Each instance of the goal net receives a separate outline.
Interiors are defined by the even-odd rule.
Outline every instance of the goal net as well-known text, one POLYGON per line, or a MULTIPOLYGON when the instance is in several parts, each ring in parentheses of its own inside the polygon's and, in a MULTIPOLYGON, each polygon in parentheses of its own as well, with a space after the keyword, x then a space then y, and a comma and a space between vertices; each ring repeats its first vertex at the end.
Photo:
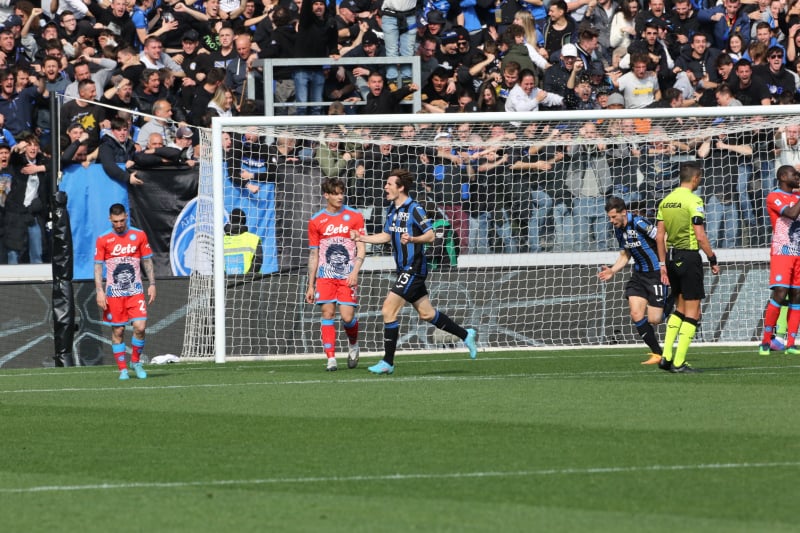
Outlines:
MULTIPOLYGON (((597 276, 599 266, 613 264, 620 251, 603 207, 608 196, 620 196, 632 210, 654 220, 658 202, 677 185, 680 163, 697 159, 706 171, 700 194, 706 203, 708 235, 723 267, 720 276, 706 276, 707 293, 697 339, 706 342, 751 342, 758 338, 763 306, 768 295, 768 245, 771 232, 764 198, 775 186, 775 170, 782 164, 800 164, 798 106, 564 112, 312 117, 246 117, 214 119, 210 144, 203 148, 195 243, 196 267, 192 275, 183 357, 260 358, 322 355, 319 310, 304 302, 308 253, 307 222, 324 205, 319 183, 326 176, 339 176, 347 182, 346 203, 364 213, 368 233, 381 231, 386 208, 383 187, 387 172, 401 166, 416 175, 414 197, 424 205, 437 228, 437 238, 427 252, 433 268, 427 282, 433 303, 460 323, 478 329, 482 349, 604 345, 639 343, 622 294, 628 270, 603 283, 597 276), (242 222, 243 213, 248 230, 260 237, 259 263, 232 264, 224 243, 242 222)), ((394 264, 386 246, 371 246, 359 279, 361 352, 382 352, 381 303, 393 278, 394 264)), ((461 349, 457 340, 420 321, 408 305, 401 316, 400 351, 461 349)), ((342 328, 338 327, 340 348, 347 346, 342 328)))

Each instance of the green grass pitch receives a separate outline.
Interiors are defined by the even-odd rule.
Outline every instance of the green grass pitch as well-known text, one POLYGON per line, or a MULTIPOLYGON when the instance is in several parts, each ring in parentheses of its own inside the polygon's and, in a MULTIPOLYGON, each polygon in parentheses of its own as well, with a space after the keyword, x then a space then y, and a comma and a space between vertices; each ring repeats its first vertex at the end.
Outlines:
POLYGON ((618 349, 500 352, 482 352, 474 362, 464 354, 407 355, 398 357, 394 376, 371 376, 365 369, 374 359, 362 359, 359 369, 325 373, 324 360, 149 366, 149 379, 118 382, 113 367, 0 371, 0 517, 3 532, 157 532, 324 531, 340 532, 473 531, 743 532, 798 531, 800 519, 800 359, 780 354, 759 358, 754 348, 692 347, 689 361, 706 372, 696 375, 674 375, 640 364, 646 350, 618 349))

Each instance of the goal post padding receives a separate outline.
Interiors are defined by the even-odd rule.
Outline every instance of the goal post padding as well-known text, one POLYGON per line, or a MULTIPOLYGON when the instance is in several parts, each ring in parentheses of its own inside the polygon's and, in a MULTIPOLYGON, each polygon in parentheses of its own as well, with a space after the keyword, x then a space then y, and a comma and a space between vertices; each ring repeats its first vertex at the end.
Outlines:
MULTIPOLYGON (((380 231, 385 211, 383 188, 386 173, 394 167, 408 168, 416 177, 414 197, 425 204, 431 217, 444 219, 458 253, 429 255, 435 266, 428 283, 434 304, 464 324, 479 329, 482 347, 499 349, 637 343, 623 294, 627 270, 606 284, 597 278, 598 266, 615 262, 619 252, 603 207, 608 195, 622 196, 635 211, 653 219, 658 201, 676 185, 681 162, 695 160, 703 165, 706 178, 699 192, 707 204, 707 228, 724 269, 719 277, 706 276, 707 293, 698 338, 705 342, 750 342, 757 337, 767 292, 769 224, 763 200, 774 186, 784 128, 800 123, 797 105, 767 108, 660 109, 615 111, 311 117, 245 117, 214 119, 209 143, 201 150, 201 178, 196 239, 198 267, 192 275, 184 357, 226 359, 322 355, 318 309, 304 302, 308 248, 306 228, 309 217, 324 206, 319 186, 323 177, 337 175, 347 182, 346 202, 363 213, 370 232, 380 231), (265 262, 259 273, 225 273, 224 227, 231 209, 239 207, 261 228, 265 262)), ((395 269, 385 246, 370 246, 359 284, 362 351, 379 353, 382 349, 381 305, 395 269)), ((460 343, 417 319, 409 305, 401 317, 400 349, 407 352, 460 348, 460 343)), ((346 342, 340 326, 339 353, 346 342)))

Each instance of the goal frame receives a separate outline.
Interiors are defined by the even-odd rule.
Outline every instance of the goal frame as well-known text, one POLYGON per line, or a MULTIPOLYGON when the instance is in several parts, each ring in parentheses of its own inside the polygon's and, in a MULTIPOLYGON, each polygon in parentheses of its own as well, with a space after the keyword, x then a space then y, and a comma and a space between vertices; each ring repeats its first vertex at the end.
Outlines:
MULTIPOLYGON (((211 126, 211 160, 213 176, 213 287, 213 302, 225 302, 226 292, 224 266, 224 183, 222 137, 224 128, 264 127, 345 126, 379 126, 408 124, 410 115, 388 115, 215 117, 211 126)), ((473 124, 524 122, 551 122, 585 120, 705 118, 737 118, 755 116, 767 117, 793 115, 800 121, 800 105, 758 107, 758 113, 751 107, 742 106, 719 108, 671 108, 571 111, 548 111, 517 113, 492 112, 486 113, 412 115, 420 119, 412 121, 431 125, 465 122, 473 124)), ((457 268, 472 268, 489 265, 497 265, 499 260, 503 265, 531 264, 531 256, 535 256, 535 265, 566 265, 564 258, 569 258, 569 265, 601 263, 614 260, 619 252, 595 252, 580 254, 548 253, 496 255, 462 255, 457 268)), ((214 360, 218 363, 226 362, 225 305, 214 304, 214 360)), ((769 253, 767 248, 735 249, 736 261, 768 261, 769 253)), ((732 259, 732 254, 723 249, 718 254, 721 263, 732 259)), ((387 268, 391 268, 388 262, 380 262, 387 268)))

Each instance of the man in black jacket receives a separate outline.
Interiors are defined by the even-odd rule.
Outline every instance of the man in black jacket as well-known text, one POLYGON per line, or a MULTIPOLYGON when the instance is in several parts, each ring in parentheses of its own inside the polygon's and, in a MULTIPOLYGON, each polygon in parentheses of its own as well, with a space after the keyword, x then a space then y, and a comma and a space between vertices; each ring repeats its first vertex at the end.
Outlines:
POLYGON ((362 114, 391 114, 399 112, 400 102, 407 96, 418 90, 417 85, 412 83, 398 89, 392 92, 387 90, 383 76, 378 72, 372 72, 369 76, 367 81, 369 92, 367 96, 366 103, 361 110, 362 114))

